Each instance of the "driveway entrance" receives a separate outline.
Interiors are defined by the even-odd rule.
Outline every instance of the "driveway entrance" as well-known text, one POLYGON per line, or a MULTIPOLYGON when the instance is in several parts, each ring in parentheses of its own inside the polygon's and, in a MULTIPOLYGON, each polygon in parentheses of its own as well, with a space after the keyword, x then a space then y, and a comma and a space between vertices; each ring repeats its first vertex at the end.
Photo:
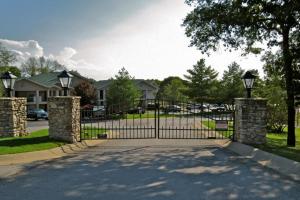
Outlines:
POLYGON ((170 199, 174 200, 225 199, 251 199, 255 200, 264 199, 299 199, 300 193, 300 184, 283 177, 277 173, 262 167, 251 161, 221 148, 214 142, 217 140, 166 140, 150 139, 148 140, 108 140, 98 147, 87 149, 71 156, 46 163, 42 163, 37 167, 30 169, 29 173, 25 173, 16 177, 12 180, 6 181, 0 181, 0 188, 1 200, 10 200, 17 199, 28 200, 37 199, 50 200, 54 199, 59 200, 84 200, 88 199, 107 200, 153 200, 170 199))
POLYGON ((219 107, 211 105, 207 106, 200 104, 188 102, 175 102, 173 101, 153 99, 154 100, 139 100, 131 103, 111 105, 107 105, 105 109, 91 110, 86 109, 81 111, 81 139, 101 139, 105 138, 110 139, 150 139, 154 138, 163 139, 225 139, 232 138, 234 133, 234 113, 233 106, 219 107))

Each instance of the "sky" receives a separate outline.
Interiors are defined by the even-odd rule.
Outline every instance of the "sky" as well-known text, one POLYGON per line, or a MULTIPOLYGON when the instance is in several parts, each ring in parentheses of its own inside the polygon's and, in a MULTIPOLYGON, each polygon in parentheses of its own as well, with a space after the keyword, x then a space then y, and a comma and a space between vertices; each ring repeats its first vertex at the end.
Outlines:
POLYGON ((228 52, 221 48, 216 52, 212 52, 210 57, 202 54, 194 47, 189 47, 189 38, 185 37, 184 29, 181 25, 184 18, 192 8, 185 4, 183 0, 20 0, 0 0, 0 26, 0 43, 10 50, 15 52, 18 58, 18 66, 30 56, 38 57, 43 56, 57 60, 71 70, 77 70, 83 75, 99 80, 111 78, 124 66, 133 77, 147 79, 162 79, 172 75, 182 77, 200 58, 205 58, 207 64, 211 66, 221 74, 234 60, 244 69, 258 69, 262 74, 262 64, 259 57, 252 55, 243 58, 240 51, 228 52))

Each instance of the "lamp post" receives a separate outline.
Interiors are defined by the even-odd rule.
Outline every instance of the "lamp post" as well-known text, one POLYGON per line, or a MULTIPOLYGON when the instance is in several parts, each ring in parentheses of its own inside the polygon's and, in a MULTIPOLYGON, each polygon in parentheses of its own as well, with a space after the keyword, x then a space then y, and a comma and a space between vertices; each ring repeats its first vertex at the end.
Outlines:
POLYGON ((68 90, 70 87, 71 81, 73 76, 65 70, 61 72, 58 76, 59 79, 62 87, 64 90, 64 96, 67 96, 68 94, 68 90))
POLYGON ((242 76, 244 86, 247 91, 247 98, 251 98, 251 91, 253 87, 254 79, 255 81, 256 76, 254 75, 249 71, 247 71, 243 76, 243 78, 242 76))
POLYGON ((1 79, 5 89, 7 93, 7 97, 11 97, 12 96, 12 92, 14 88, 15 81, 17 77, 10 72, 9 71, 5 72, 5 73, 1 75, 1 79))

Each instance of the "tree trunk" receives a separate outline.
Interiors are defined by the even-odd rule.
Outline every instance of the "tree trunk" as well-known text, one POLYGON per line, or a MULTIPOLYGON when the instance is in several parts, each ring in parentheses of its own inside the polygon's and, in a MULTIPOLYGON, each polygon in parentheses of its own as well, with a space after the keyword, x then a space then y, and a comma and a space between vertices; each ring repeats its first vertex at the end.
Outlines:
POLYGON ((284 63, 285 77, 286 84, 287 98, 288 119, 288 130, 287 145, 290 146, 295 146, 295 116, 294 97, 293 76, 292 62, 292 58, 290 53, 289 44, 289 30, 287 27, 283 32, 283 41, 282 46, 284 63))

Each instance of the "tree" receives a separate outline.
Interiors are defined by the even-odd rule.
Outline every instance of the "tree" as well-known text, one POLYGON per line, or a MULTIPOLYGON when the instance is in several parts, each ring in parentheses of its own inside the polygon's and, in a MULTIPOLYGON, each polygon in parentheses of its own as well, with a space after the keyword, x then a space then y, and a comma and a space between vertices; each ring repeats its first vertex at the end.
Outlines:
POLYGON ((234 98, 242 97, 244 94, 245 89, 244 88, 243 83, 241 78, 244 73, 244 69, 243 71, 240 66, 235 62, 234 62, 228 66, 228 70, 224 71, 222 79, 220 83, 220 93, 222 102, 229 104, 231 104, 234 98))
POLYGON ((57 71, 61 71, 65 69, 66 69, 66 67, 58 62, 58 61, 50 59, 48 59, 44 57, 34 58, 36 57, 29 57, 23 64, 22 62, 21 69, 22 73, 26 76, 32 76, 43 73, 47 73, 57 71))
POLYGON ((0 66, 9 66, 15 62, 16 62, 16 55, 12 52, 8 50, 0 43, 0 66))
POLYGON ((110 112, 117 112, 124 111, 130 108, 133 108, 138 102, 135 100, 141 97, 141 93, 135 85, 133 81, 133 77, 130 76, 127 70, 123 67, 114 78, 110 78, 111 82, 108 88, 106 97, 107 99, 107 106, 109 110, 110 108, 110 112))
POLYGON ((268 82, 265 87, 265 96, 268 100, 267 105, 267 121, 268 129, 273 132, 278 133, 282 133, 287 123, 287 116, 286 98, 286 94, 283 89, 282 89, 280 80, 273 80, 272 82, 268 82))
POLYGON ((207 66, 205 65, 205 61, 204 59, 200 59, 197 63, 197 64, 193 66, 193 69, 191 69, 187 70, 188 74, 183 76, 188 80, 187 85, 187 90, 186 92, 189 97, 193 100, 197 102, 203 103, 206 102, 215 102, 217 94, 218 82, 217 78, 218 74, 215 70, 210 67, 212 66, 207 66))
POLYGON ((38 74, 37 64, 38 65, 36 58, 32 57, 28 58, 21 66, 21 70, 23 75, 28 76, 33 76, 38 74))
POLYGON ((184 83, 181 79, 172 79, 171 82, 164 87, 161 95, 167 100, 172 101, 170 102, 176 103, 174 102, 186 101, 187 99, 186 94, 185 96, 184 91, 186 91, 186 86, 184 83))
POLYGON ((82 106, 89 104, 93 104, 96 102, 97 98, 96 88, 87 80, 83 80, 75 87, 72 93, 76 96, 80 96, 81 97, 80 102, 82 106))
POLYGON ((170 84, 171 82, 175 80, 176 81, 182 82, 185 86, 186 85, 186 81, 180 78, 181 77, 174 76, 170 76, 164 79, 165 80, 160 81, 159 86, 159 88, 157 94, 157 98, 165 98, 164 93, 163 95, 166 86, 170 84))
POLYGON ((197 47, 203 52, 207 52, 210 50, 216 50, 221 42, 227 49, 231 48, 236 49, 241 48, 247 53, 251 52, 256 53, 261 53, 262 49, 256 46, 257 43, 267 42, 268 47, 279 47, 281 50, 281 55, 283 62, 283 68, 287 97, 288 119, 288 130, 287 145, 291 146, 295 146, 295 118, 294 95, 293 74, 294 70, 292 65, 296 58, 299 58, 300 18, 300 0, 259 0, 223 0, 219 1, 215 0, 186 0, 189 5, 194 5, 195 7, 185 18, 183 24, 186 28, 186 35, 191 38, 191 45, 197 47))

